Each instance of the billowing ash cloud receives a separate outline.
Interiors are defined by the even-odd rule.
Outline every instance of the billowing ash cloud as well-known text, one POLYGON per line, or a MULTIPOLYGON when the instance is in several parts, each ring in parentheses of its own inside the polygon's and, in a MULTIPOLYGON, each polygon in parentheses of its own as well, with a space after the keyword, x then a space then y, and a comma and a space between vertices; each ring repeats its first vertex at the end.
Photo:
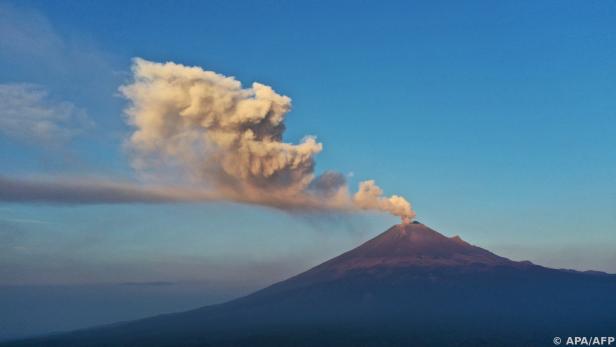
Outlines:
POLYGON ((410 220, 415 215, 407 201, 400 196, 384 197, 381 189, 372 181, 361 182, 359 190, 354 196, 350 196, 344 175, 329 171, 318 177, 314 174, 314 157, 324 148, 313 136, 307 136, 298 144, 283 142, 284 120, 291 107, 291 98, 276 93, 271 87, 256 82, 249 88, 243 88, 239 80, 199 68, 172 63, 157 63, 135 58, 133 68, 134 80, 129 84, 121 87, 120 91, 132 103, 126 111, 130 123, 135 129, 128 144, 133 156, 133 165, 140 173, 153 177, 159 177, 170 171, 180 172, 189 180, 191 185, 210 192, 221 199, 259 204, 286 209, 329 209, 352 210, 365 209, 385 211, 410 220))
POLYGON ((264 193, 279 196, 296 196, 304 191, 313 179, 314 155, 322 150, 322 145, 312 137, 307 137, 298 145, 281 142, 284 126, 284 118, 291 106, 291 100, 274 92, 270 87, 255 82, 250 89, 243 89, 240 83, 234 79, 195 67, 187 67, 171 63, 160 64, 137 59, 133 67, 135 82, 121 88, 122 93, 133 103, 127 111, 130 121, 136 128, 130 139, 130 144, 134 152, 134 167, 139 170, 157 169, 171 165, 187 174, 194 181, 206 184, 211 188, 258 198, 264 193))

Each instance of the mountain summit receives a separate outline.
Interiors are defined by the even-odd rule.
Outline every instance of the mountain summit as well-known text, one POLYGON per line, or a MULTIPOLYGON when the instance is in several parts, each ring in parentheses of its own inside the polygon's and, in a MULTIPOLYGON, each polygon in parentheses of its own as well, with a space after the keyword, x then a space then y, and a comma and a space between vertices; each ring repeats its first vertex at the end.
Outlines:
POLYGON ((409 223, 397 224, 359 246, 296 276, 260 291, 255 295, 262 295, 318 283, 360 276, 369 276, 374 279, 392 278, 396 274, 404 275, 414 273, 430 274, 433 279, 443 274, 444 279, 450 278, 460 272, 468 273, 482 271, 484 272, 497 267, 508 269, 528 267, 534 265, 528 261, 516 262, 497 255, 482 248, 469 244, 458 236, 447 237, 418 221, 409 223))
POLYGON ((530 262, 515 262, 468 243, 458 236, 447 237, 423 224, 417 221, 410 223, 398 224, 355 248, 317 266, 295 277, 276 285, 285 285, 307 282, 318 282, 363 273, 369 273, 374 276, 390 275, 392 271, 408 270, 417 271, 427 271, 431 269, 465 269, 466 271, 497 266, 517 267, 530 266, 530 262))
POLYGON ((554 336, 612 336, 616 325, 615 275, 550 269, 527 262, 515 262, 468 243, 457 237, 447 237, 418 222, 396 225, 358 247, 298 275, 241 298, 222 304, 204 307, 186 312, 163 315, 142 320, 5 344, 11 346, 341 346, 551 346, 554 336))
POLYGON ((352 268, 383 266, 461 266, 473 264, 500 265, 511 263, 508 259, 496 255, 488 251, 465 242, 458 236, 449 238, 416 221, 411 223, 395 225, 383 233, 352 250, 332 260, 338 266, 352 268))

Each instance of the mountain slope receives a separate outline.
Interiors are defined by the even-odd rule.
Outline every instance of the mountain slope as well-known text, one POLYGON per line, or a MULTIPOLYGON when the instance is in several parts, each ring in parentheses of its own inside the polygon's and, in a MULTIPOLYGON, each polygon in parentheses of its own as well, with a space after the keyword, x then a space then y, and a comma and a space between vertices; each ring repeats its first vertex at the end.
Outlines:
POLYGON ((404 346, 409 345, 442 346, 496 346, 551 345, 553 336, 612 336, 616 327, 616 276, 598 273, 587 273, 549 269, 526 262, 515 262, 465 242, 458 237, 448 238, 419 223, 396 226, 358 247, 303 273, 242 298, 223 304, 206 307, 183 313, 165 315, 142 320, 9 344, 17 346, 307 346, 404 346))

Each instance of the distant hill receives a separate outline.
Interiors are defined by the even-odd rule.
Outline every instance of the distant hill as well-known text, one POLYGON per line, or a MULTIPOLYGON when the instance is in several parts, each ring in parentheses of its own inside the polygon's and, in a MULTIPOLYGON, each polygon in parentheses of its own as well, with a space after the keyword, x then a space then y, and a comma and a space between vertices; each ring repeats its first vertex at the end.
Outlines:
POLYGON ((458 237, 448 238, 420 223, 415 222, 395 226, 358 247, 296 276, 239 299, 182 313, 163 315, 151 318, 4 344, 0 346, 552 346, 554 337, 583 336, 614 336, 616 332, 616 276, 598 272, 581 272, 551 269, 525 262, 515 262, 469 244, 458 237))

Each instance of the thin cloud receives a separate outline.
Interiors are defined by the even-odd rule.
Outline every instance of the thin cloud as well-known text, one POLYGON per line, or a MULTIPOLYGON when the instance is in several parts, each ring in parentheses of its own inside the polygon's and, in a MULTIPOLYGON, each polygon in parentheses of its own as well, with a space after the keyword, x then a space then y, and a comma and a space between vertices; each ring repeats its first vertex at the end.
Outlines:
POLYGON ((51 222, 40 220, 34 219, 14 218, 4 218, 0 217, 0 222, 4 221, 7 222, 19 223, 30 224, 52 224, 51 222))
POLYGON ((92 127, 93 123, 87 116, 85 111, 66 101, 56 101, 50 98, 47 90, 41 86, 21 83, 11 83, 7 84, 0 84, 0 131, 4 136, 23 141, 49 145, 65 143, 75 136, 92 127))
POLYGON ((0 4, 0 63, 9 64, 19 77, 23 75, 30 76, 29 80, 34 80, 38 83, 45 84, 54 84, 59 81, 65 84, 63 88, 68 88, 77 93, 86 90, 96 90, 99 96, 101 87, 109 88, 109 92, 112 93, 119 76, 115 75, 110 63, 111 56, 97 48, 96 43, 91 41, 88 37, 80 37, 80 32, 71 32, 70 36, 60 34, 45 15, 34 9, 23 6, 13 5, 5 2, 0 4), (65 82, 79 82, 66 84, 65 82))
POLYGON ((120 283, 120 285, 125 286, 129 286, 148 287, 155 287, 168 286, 172 286, 177 284, 176 282, 166 281, 151 281, 149 282, 124 282, 120 283))

